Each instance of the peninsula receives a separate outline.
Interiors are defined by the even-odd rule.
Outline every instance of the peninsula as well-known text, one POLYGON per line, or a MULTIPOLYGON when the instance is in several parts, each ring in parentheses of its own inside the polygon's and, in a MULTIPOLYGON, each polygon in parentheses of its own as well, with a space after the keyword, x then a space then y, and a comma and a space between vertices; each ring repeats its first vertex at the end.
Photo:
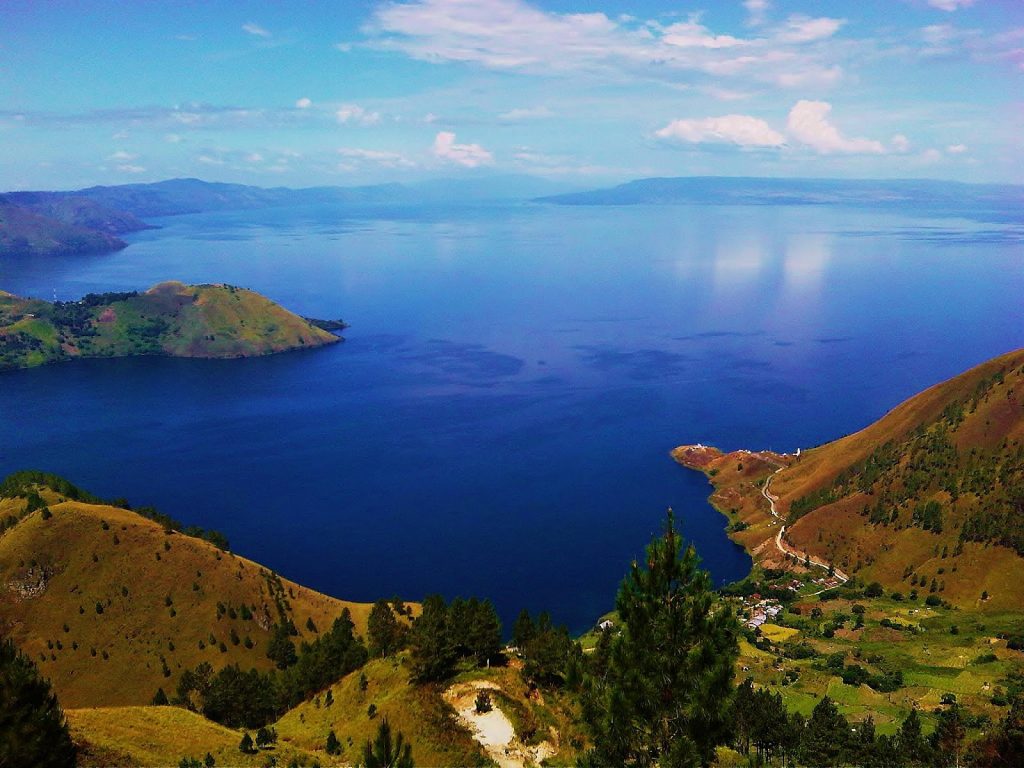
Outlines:
POLYGON ((178 357, 227 358, 248 357, 329 345, 342 339, 332 331, 344 326, 340 321, 318 321, 300 317, 253 291, 227 285, 189 285, 179 282, 163 282, 144 292, 89 294, 75 302, 53 302, 22 298, 0 291, 0 370, 30 367, 77 358, 158 355, 178 357))

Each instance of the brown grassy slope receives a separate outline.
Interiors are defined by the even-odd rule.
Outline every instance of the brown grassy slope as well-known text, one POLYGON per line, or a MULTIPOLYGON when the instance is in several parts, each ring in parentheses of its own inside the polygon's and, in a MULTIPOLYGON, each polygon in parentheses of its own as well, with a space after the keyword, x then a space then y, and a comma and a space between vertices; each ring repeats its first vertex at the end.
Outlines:
POLYGON ((203 760, 207 753, 213 755, 216 766, 263 766, 271 755, 277 758, 277 765, 286 766, 294 759, 302 765, 311 765, 316 758, 307 752, 282 744, 254 755, 243 754, 238 748, 244 731, 226 728, 184 708, 172 707, 106 707, 68 710, 67 715, 72 736, 80 751, 78 764, 83 768, 110 768, 114 766, 174 766, 184 757, 203 760))
MULTIPOLYGON (((917 497, 920 501, 935 500, 943 505, 946 522, 940 535, 904 523, 910 512, 909 506, 900 509, 901 525, 871 525, 862 515, 865 505, 874 505, 876 495, 852 492, 830 504, 815 509, 789 526, 787 539, 795 545, 831 561, 848 571, 906 593, 916 586, 903 574, 909 568, 927 583, 921 592, 926 595, 934 578, 942 598, 964 607, 977 605, 984 590, 992 597, 983 606, 993 610, 1024 608, 1024 599, 1015 587, 1024 579, 1024 559, 1010 548, 988 544, 966 542, 956 557, 960 529, 973 501, 969 493, 954 504, 948 494, 931 488, 917 497)), ((972 411, 968 406, 963 421, 949 435, 963 457, 973 450, 990 451, 1013 451, 1024 436, 1024 350, 1018 350, 987 362, 955 378, 932 387, 893 409, 879 421, 852 435, 804 453, 772 481, 772 491, 780 497, 776 508, 786 517, 794 501, 818 489, 829 487, 843 470, 864 460, 874 449, 887 441, 905 442, 916 427, 940 420, 947 405, 971 401, 980 382, 989 380, 1000 371, 1006 371, 1005 379, 991 388, 972 411)))
POLYGON ((301 632, 295 644, 317 635, 306 627, 310 618, 318 630, 326 630, 345 607, 350 608, 359 633, 364 633, 370 606, 337 600, 283 579, 279 580, 259 564, 220 550, 205 541, 165 531, 163 527, 129 510, 72 501, 59 502, 52 492, 43 491, 53 516, 47 521, 39 509, 0 536, 0 630, 13 638, 52 681, 63 705, 69 708, 147 704, 159 686, 172 696, 181 672, 205 660, 217 668, 236 661, 243 667, 271 668, 265 654, 272 624, 281 621, 272 590, 280 592, 287 616, 301 632), (251 620, 242 619, 241 605, 245 604, 254 612, 251 620), (164 676, 163 660, 171 674, 164 676))
POLYGON ((344 750, 335 764, 353 764, 360 760, 363 744, 375 736, 381 717, 386 717, 394 729, 401 732, 413 746, 413 759, 418 766, 469 766, 486 764, 479 746, 458 722, 453 709, 443 700, 440 687, 411 685, 405 656, 372 660, 361 670, 351 673, 329 689, 334 703, 326 704, 326 691, 311 701, 304 702, 284 715, 275 725, 281 742, 309 751, 322 750, 329 732, 334 730, 344 750), (367 689, 362 691, 359 684, 361 674, 367 678, 367 689), (377 708, 375 718, 367 716, 371 704, 377 708))

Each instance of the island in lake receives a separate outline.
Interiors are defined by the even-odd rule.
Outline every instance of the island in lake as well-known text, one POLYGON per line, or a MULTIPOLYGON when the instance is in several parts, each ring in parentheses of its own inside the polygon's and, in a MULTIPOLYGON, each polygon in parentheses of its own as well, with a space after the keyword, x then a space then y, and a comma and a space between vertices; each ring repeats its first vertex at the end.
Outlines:
POLYGON ((189 285, 173 281, 159 284, 142 293, 132 292, 89 294, 77 302, 54 302, 22 298, 0 291, 0 370, 31 367, 76 358, 151 355, 205 358, 231 358, 257 356, 298 349, 313 348, 339 342, 342 338, 332 332, 345 326, 338 320, 321 321, 300 317, 254 291, 227 285, 189 285))

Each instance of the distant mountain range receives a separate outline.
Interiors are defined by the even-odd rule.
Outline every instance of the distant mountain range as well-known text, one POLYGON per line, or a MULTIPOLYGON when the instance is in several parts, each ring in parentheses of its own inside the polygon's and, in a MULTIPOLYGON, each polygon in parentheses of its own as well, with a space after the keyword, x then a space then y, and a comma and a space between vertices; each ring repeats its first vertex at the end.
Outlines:
POLYGON ((566 190, 566 185, 522 175, 496 175, 465 179, 439 179, 408 184, 394 183, 352 187, 270 188, 187 179, 175 179, 152 183, 94 187, 73 191, 41 191, 0 193, 0 256, 100 253, 123 249, 127 244, 117 236, 152 227, 141 219, 211 211, 252 210, 272 207, 311 205, 376 206, 478 202, 518 199, 523 200, 566 190))
POLYGON ((1008 185, 978 185, 947 181, 923 180, 856 180, 734 177, 679 177, 640 179, 609 188, 537 198, 539 202, 566 205, 638 205, 661 204, 752 205, 844 205, 861 207, 910 209, 924 207, 939 213, 985 214, 983 219, 993 221, 1019 221, 1024 219, 1024 186, 1008 185))
POLYGON ((653 178, 637 180, 606 189, 567 192, 568 185, 522 175, 495 175, 460 179, 440 179, 403 184, 395 183, 351 187, 269 188, 177 178, 154 183, 94 187, 73 191, 12 192, 0 195, 0 256, 102 253, 127 247, 119 236, 151 227, 143 219, 211 211, 250 210, 284 206, 320 205, 385 207, 389 206, 463 204, 517 200, 560 205, 639 205, 662 204, 752 205, 841 205, 878 208, 923 209, 942 215, 964 215, 987 221, 1015 222, 1024 219, 1024 185, 977 185, 931 180, 861 180, 712 177, 653 178))

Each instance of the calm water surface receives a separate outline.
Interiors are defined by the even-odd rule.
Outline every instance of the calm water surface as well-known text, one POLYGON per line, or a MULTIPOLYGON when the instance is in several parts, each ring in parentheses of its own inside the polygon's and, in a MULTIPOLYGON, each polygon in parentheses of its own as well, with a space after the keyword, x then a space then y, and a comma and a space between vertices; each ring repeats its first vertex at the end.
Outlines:
POLYGON ((1020 226, 810 206, 572 208, 524 206, 350 212, 308 208, 167 218, 119 254, 0 263, 0 289, 71 300, 87 292, 143 288, 166 278, 250 286, 302 314, 350 321, 347 342, 328 349, 240 361, 145 359, 79 362, 0 376, 0 473, 33 466, 57 472, 96 493, 154 505, 184 521, 225 531, 236 550, 327 593, 360 601, 398 593, 414 600, 430 592, 490 596, 508 622, 520 608, 546 609, 578 631, 611 606, 618 581, 673 506, 718 583, 744 576, 750 559, 724 536, 724 521, 705 501, 709 488, 702 477, 674 466, 667 451, 685 441, 790 451, 834 438, 868 424, 902 399, 977 362, 1024 344, 1024 231, 1020 226))

